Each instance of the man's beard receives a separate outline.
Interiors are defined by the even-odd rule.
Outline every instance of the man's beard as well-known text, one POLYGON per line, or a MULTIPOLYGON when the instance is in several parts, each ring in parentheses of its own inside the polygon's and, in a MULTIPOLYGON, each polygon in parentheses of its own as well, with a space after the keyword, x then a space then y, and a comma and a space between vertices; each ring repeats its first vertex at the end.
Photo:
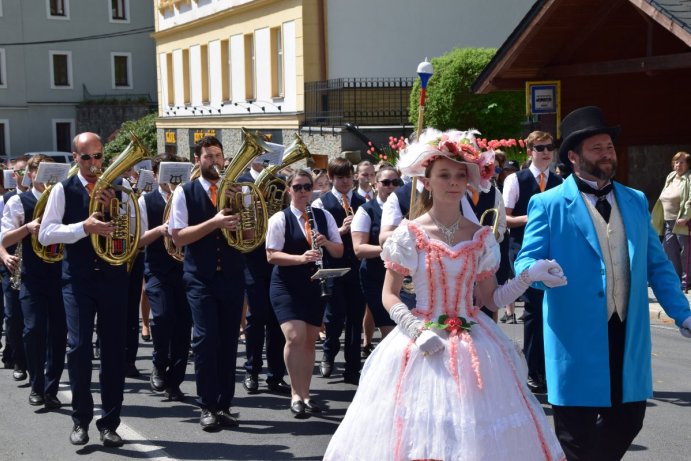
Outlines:
POLYGON ((217 171, 218 166, 214 164, 210 165, 211 166, 201 168, 201 176, 208 180, 217 180, 221 177, 220 176, 218 172, 220 169, 217 171))
POLYGON ((602 169, 601 164, 605 163, 602 161, 594 162, 588 161, 582 154, 580 157, 580 171, 588 174, 598 179, 603 180, 608 180, 614 177, 616 172, 617 164, 617 159, 613 158, 610 163, 611 163, 611 173, 608 172, 602 169))

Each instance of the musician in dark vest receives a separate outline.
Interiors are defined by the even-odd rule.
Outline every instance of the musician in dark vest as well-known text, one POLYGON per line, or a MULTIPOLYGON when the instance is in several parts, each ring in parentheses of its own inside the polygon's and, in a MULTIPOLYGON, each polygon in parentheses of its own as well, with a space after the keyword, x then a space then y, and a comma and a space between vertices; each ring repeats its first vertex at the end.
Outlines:
POLYGON ((359 276, 359 261, 355 255, 350 234, 350 227, 355 211, 366 202, 353 189, 353 166, 346 158, 335 158, 328 163, 327 172, 333 186, 331 190, 313 202, 313 207, 327 210, 335 218, 344 246, 343 258, 329 258, 329 265, 334 268, 351 268, 344 276, 328 280, 333 293, 326 307, 324 321, 326 336, 323 346, 323 355, 320 365, 321 376, 326 378, 332 375, 335 358, 340 348, 340 337, 345 327, 344 349, 345 365, 343 376, 345 383, 358 385, 359 381, 361 360, 360 349, 365 303, 360 287, 359 276))
POLYGON ((336 259, 343 255, 343 246, 336 222, 328 211, 311 208, 312 217, 308 213, 307 206, 311 197, 313 183, 311 173, 300 169, 288 178, 287 182, 291 203, 289 207, 273 215, 269 220, 266 242, 266 254, 268 262, 275 265, 272 272, 270 293, 275 314, 285 337, 284 357, 291 383, 291 401, 290 410, 296 418, 303 418, 322 410, 312 399, 309 391, 315 357, 315 344, 324 314, 324 302, 321 298, 320 282, 309 279, 317 270, 316 263, 323 263, 326 255, 336 259))
MULTIPOLYGON (((531 162, 529 167, 505 178, 503 195, 507 218, 507 224, 510 230, 512 257, 512 262, 522 245, 524 230, 528 219, 527 215, 528 203, 532 196, 557 186, 563 182, 562 178, 550 171, 549 167, 553 160, 554 145, 553 138, 549 133, 541 131, 533 131, 526 140, 526 146, 531 162)), ((532 392, 542 393, 546 391, 542 308, 544 291, 530 288, 524 294, 525 303, 524 322, 524 353, 527 361, 529 373, 527 383, 532 392)))
POLYGON ((224 163, 223 147, 220 141, 212 136, 204 136, 195 147, 195 162, 199 163, 201 175, 199 179, 186 183, 174 191, 169 228, 176 246, 184 247, 183 280, 191 310, 193 323, 192 347, 194 355, 198 403, 201 409, 200 425, 204 431, 214 431, 226 427, 236 427, 239 421, 229 413, 235 390, 235 368, 244 293, 244 259, 238 250, 229 245, 221 230, 236 231, 240 218, 239 214, 231 214, 229 209, 217 211, 217 202, 220 198, 218 184, 224 163))
MULTIPOLYGON (((145 283, 145 292, 150 302, 152 315, 150 326, 153 343, 152 361, 153 366, 150 378, 150 386, 154 392, 163 392, 170 401, 184 401, 184 395, 180 389, 180 384, 184 381, 190 344, 190 336, 192 323, 190 308, 184 288, 183 279, 183 264, 169 254, 164 244, 164 236, 168 235, 168 222, 164 220, 164 211, 172 192, 168 184, 162 183, 155 189, 139 198, 141 226, 144 232, 140 242, 140 246, 146 246, 144 275, 145 283)), ((171 154, 162 154, 154 159, 152 166, 157 181, 160 162, 183 162, 183 159, 171 154)))
MULTIPOLYGON (((380 256, 382 248, 379 244, 379 233, 381 225, 382 207, 386 201, 398 187, 402 185, 398 172, 392 167, 384 166, 379 169, 374 179, 374 187, 376 191, 376 197, 361 206, 356 213, 351 224, 351 234, 355 256, 361 260, 359 271, 361 288, 364 295, 375 326, 380 330, 383 339, 396 325, 382 304, 382 288, 386 271, 383 261, 380 256)), ((362 350, 369 345, 370 353, 373 348, 371 344, 365 344, 362 350)))
MULTIPOLYGON (((16 250, 15 246, 6 247, 0 244, 0 257, 3 263, 0 267, 0 274, 2 278, 2 288, 4 300, 5 331, 7 363, 14 367, 13 376, 14 381, 21 381, 27 378, 27 368, 25 352, 23 345, 22 336, 24 321, 19 299, 19 291, 10 288, 10 276, 15 271, 19 259, 15 254, 16 250)), ((5 192, 0 199, 0 216, 4 210, 5 204, 15 195, 26 191, 27 187, 22 184, 28 159, 27 155, 16 158, 12 167, 13 171, 12 175, 16 182, 16 189, 5 192)))
POLYGON ((45 189, 45 185, 34 180, 40 163, 53 161, 49 156, 37 155, 28 160, 26 173, 31 180, 33 186, 30 190, 11 197, 5 204, 2 221, 2 245, 11 247, 22 241, 21 280, 19 298, 24 321, 23 330, 23 344, 26 355, 27 368, 30 380, 29 404, 35 406, 44 406, 49 410, 57 409, 62 405, 57 396, 60 379, 64 369, 66 338, 66 326, 61 287, 61 264, 46 263, 36 255, 32 247, 32 236, 37 236, 40 225, 40 219, 33 219, 36 203, 45 189))
MULTIPOLYGON (((283 354, 285 343, 285 339, 272 307, 269 292, 273 266, 267 262, 265 245, 263 244, 256 249, 244 255, 246 263, 246 290, 248 302, 246 317, 246 324, 244 328, 246 351, 246 360, 244 366, 246 372, 243 382, 244 389, 250 394, 256 394, 259 390, 259 381, 258 376, 263 367, 262 354, 266 343, 266 358, 267 364, 266 383, 269 391, 284 394, 290 394, 291 388, 284 380, 286 370, 283 354)), ((251 164, 250 170, 238 178, 238 182, 245 182, 254 183, 265 166, 260 157, 251 164)))
MULTIPOLYGON (((100 212, 88 214, 90 200, 101 170, 103 159, 103 145, 98 134, 88 132, 77 135, 73 141, 73 158, 80 168, 77 174, 55 185, 51 190, 39 231, 39 240, 42 245, 65 243, 62 267, 62 291, 65 308, 68 333, 67 365, 72 393, 72 418, 74 426, 70 435, 70 442, 75 445, 84 445, 89 441, 88 428, 93 416, 94 407, 91 392, 92 363, 91 346, 95 319, 98 315, 97 329, 101 353, 101 368, 99 376, 103 416, 95 422, 105 446, 118 447, 124 443, 116 431, 119 425, 123 399, 125 352, 125 330, 128 277, 126 264, 111 265, 96 254, 89 237, 92 233, 106 238, 116 230, 113 221, 106 221, 100 212)), ((100 191, 98 199, 103 204, 109 203, 117 194, 111 188, 100 191)), ((122 193, 117 193, 118 198, 122 201, 122 193)), ((123 183, 118 180, 115 184, 119 186, 123 183)), ((131 203, 131 210, 137 204, 131 203)))

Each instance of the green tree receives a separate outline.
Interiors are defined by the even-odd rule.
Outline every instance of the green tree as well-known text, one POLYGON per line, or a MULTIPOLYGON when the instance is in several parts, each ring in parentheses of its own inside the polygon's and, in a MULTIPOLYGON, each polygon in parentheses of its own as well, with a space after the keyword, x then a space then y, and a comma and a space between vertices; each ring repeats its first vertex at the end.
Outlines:
POLYGON ((106 162, 109 163, 111 159, 121 153, 127 147, 131 140, 129 134, 132 131, 153 156, 157 153, 157 139, 155 121, 157 117, 157 113, 151 113, 139 119, 124 122, 115 138, 106 144, 104 148, 106 162))
MULTIPOLYGON (((458 48, 440 57, 433 58, 434 73, 428 84, 424 120, 424 126, 443 130, 455 128, 463 130, 476 127, 487 139, 517 137, 521 134, 521 122, 525 119, 524 110, 524 91, 499 91, 488 94, 473 94, 470 87, 495 54, 496 49, 476 48, 458 48)), ((413 88, 410 99, 410 122, 416 127, 419 105, 420 83, 418 78, 413 88)))

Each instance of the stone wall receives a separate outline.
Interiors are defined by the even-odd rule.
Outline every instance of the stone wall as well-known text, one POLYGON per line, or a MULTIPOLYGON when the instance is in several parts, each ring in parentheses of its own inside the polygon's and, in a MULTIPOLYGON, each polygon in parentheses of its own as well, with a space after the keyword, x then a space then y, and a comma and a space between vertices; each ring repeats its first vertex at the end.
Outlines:
POLYGON ((149 104, 125 104, 121 105, 93 104, 79 104, 76 109, 77 113, 76 122, 76 133, 87 131, 98 133, 105 142, 110 136, 120 128, 123 122, 141 118, 150 113, 151 109, 149 104))

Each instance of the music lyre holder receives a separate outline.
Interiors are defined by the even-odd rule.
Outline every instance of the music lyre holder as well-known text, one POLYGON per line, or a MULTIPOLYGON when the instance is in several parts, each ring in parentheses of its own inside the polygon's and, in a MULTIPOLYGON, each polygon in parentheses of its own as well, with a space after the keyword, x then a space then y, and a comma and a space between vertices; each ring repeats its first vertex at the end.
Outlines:
POLYGON ((309 278, 312 280, 323 280, 340 277, 346 274, 350 271, 350 268, 333 268, 329 269, 320 269, 316 272, 309 278))

